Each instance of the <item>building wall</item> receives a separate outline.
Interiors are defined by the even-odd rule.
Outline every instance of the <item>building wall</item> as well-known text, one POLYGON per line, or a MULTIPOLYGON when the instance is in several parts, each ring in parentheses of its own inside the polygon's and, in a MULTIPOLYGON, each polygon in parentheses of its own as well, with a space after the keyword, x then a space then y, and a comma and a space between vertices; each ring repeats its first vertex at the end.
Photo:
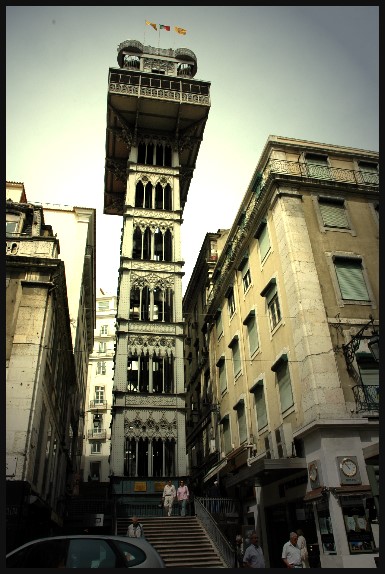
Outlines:
POLYGON ((101 482, 108 482, 110 473, 109 460, 110 453, 112 392, 114 373, 115 334, 115 317, 117 309, 116 295, 106 294, 99 288, 96 300, 96 325, 94 335, 94 348, 89 361, 87 391, 85 407, 85 439, 83 449, 82 476, 85 481, 90 477, 101 482), (100 424, 102 433, 95 430, 94 416, 101 417, 100 424), (100 393, 103 388, 103 399, 100 393))
MULTIPOLYGON (((195 444, 189 445, 189 430, 207 419, 197 397, 206 393, 204 386, 209 378, 220 411, 212 421, 212 435, 218 422, 217 460, 211 460, 205 452, 199 468, 192 466, 193 476, 203 471, 202 481, 208 485, 215 476, 230 494, 238 498, 243 509, 241 520, 247 520, 248 508, 254 508, 255 522, 268 546, 270 566, 281 567, 279 556, 289 530, 305 526, 312 542, 320 546, 322 567, 343 567, 351 563, 355 550, 350 549, 343 516, 347 511, 344 495, 354 502, 354 492, 365 501, 373 496, 364 451, 378 442, 378 399, 363 407, 357 399, 357 391, 373 392, 378 367, 371 362, 372 385, 364 388, 359 374, 359 353, 370 359, 368 342, 372 329, 378 328, 378 156, 376 152, 270 136, 262 154, 211 276, 206 272, 205 276, 211 287, 207 303, 191 337, 187 319, 185 344, 187 401, 198 406, 197 414, 187 411, 187 440, 190 459, 194 448, 204 450, 204 432, 195 436, 195 444), (359 273, 367 294, 348 297, 342 293, 336 270, 338 257, 361 262, 361 269, 345 272, 345 292, 355 273, 359 273), (360 474, 353 489, 341 479, 338 458, 350 454, 357 458, 360 474), (208 332, 209 356, 204 366, 195 361, 194 343, 203 327, 208 332), (321 487, 328 502, 327 511, 333 527, 335 550, 327 550, 325 541, 333 535, 322 533, 320 525, 326 512, 321 487), (364 337, 357 346, 354 360, 355 374, 346 361, 347 347, 358 330, 364 337), (322 474, 320 492, 307 477, 307 466, 315 460, 322 474), (255 321, 259 342, 250 354, 248 328, 251 320, 255 321), (279 303, 279 315, 272 327, 270 307, 276 293, 279 303), (255 485, 257 505, 249 498, 250 485, 255 485), (279 382, 287 392, 287 402, 283 407, 279 382), (243 408, 246 422, 240 435, 239 419, 243 408), (226 375, 226 387, 221 389, 220 372, 226 375), (286 516, 279 531, 280 515, 286 516), (266 407, 261 406, 262 388, 266 407), (309 515, 308 504, 314 507, 309 515), (258 415, 256 401, 261 405, 258 415)), ((206 283, 193 272, 184 300, 185 317, 192 316, 206 283)), ((374 568, 373 547, 368 553, 357 551, 360 562, 374 568)), ((195 269, 202 269, 199 258, 195 269)))

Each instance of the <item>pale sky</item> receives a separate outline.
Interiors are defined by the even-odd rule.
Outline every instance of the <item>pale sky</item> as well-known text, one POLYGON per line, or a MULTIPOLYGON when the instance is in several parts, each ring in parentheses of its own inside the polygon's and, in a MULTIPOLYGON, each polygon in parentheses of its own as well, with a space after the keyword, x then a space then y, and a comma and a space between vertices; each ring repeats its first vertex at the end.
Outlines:
POLYGON ((103 214, 106 112, 109 67, 117 67, 117 46, 126 39, 134 39, 152 47, 172 48, 187 47, 197 55, 198 69, 195 78, 211 82, 211 107, 183 215, 182 236, 182 255, 185 261, 183 287, 185 291, 206 233, 231 226, 269 134, 379 151, 379 6, 194 6, 6 6, 6 180, 24 183, 28 201, 97 208, 96 252, 97 288, 116 293, 118 277, 121 217, 103 214), (157 32, 145 24, 145 20, 171 26, 171 31, 157 32), (188 33, 183 37, 173 31, 174 26, 185 28, 188 33))

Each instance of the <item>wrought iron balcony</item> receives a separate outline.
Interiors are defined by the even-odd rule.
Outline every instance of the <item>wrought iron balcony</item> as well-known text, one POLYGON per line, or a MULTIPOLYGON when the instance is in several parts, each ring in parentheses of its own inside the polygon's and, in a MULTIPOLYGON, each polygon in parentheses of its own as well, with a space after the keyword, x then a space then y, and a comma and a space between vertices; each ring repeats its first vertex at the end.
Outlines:
POLYGON ((107 433, 106 429, 90 429, 92 430, 88 430, 88 439, 103 440, 105 440, 107 435, 107 433))
POLYGON ((369 411, 379 411, 379 386, 373 385, 355 385, 352 389, 356 404, 356 412, 369 411))
POLYGON ((107 401, 105 400, 91 400, 89 404, 89 408, 93 410, 103 410, 107 409, 107 401))

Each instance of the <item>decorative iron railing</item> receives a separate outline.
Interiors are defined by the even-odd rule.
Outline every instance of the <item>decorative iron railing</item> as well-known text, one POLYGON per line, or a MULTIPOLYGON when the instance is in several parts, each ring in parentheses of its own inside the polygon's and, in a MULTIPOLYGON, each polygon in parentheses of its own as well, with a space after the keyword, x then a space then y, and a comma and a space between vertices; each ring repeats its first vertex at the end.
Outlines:
MULTIPOLYGON (((202 498, 196 497, 194 500, 195 513, 207 532, 210 538, 217 548, 222 558, 225 562, 228 568, 233 568, 235 559, 235 549, 228 541, 221 531, 213 517, 208 509, 211 508, 210 504, 216 505, 222 509, 229 504, 230 504, 230 499, 202 498)), ((233 499, 231 501, 234 505, 233 499)), ((213 506, 212 508, 217 508, 213 506)))
POLYGON ((97 410, 95 409, 103 410, 107 409, 107 401, 105 400, 91 400, 89 404, 89 408, 97 410))
POLYGON ((373 385, 357 385, 352 388, 353 394, 355 399, 357 412, 368 411, 379 411, 379 386, 373 385))
POLYGON ((244 240, 252 222, 254 227, 258 226, 258 210, 266 194, 267 188, 266 182, 269 178, 270 174, 294 176, 300 178, 310 178, 370 187, 379 187, 379 174, 358 170, 352 170, 312 164, 275 159, 270 159, 262 173, 257 173, 251 188, 252 192, 249 203, 245 209, 240 223, 232 235, 227 238, 228 247, 223 250, 226 255, 218 261, 215 283, 209 295, 205 309, 208 313, 211 305, 222 286, 227 274, 228 269, 239 254, 243 246, 244 240))
POLYGON ((107 433, 106 429, 90 429, 92 430, 88 430, 88 439, 93 439, 102 440, 106 439, 107 433))

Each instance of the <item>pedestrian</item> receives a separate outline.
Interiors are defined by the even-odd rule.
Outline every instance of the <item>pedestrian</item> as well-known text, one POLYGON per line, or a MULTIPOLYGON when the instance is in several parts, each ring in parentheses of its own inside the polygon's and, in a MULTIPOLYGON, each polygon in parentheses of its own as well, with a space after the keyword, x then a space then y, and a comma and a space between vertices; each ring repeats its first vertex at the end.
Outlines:
POLYGON ((243 557, 243 567, 248 568, 265 568, 265 561, 262 549, 259 545, 259 541, 257 531, 253 530, 250 535, 250 545, 247 547, 243 557))
POLYGON ((305 568, 310 568, 308 557, 307 545, 306 540, 301 529, 296 530, 298 536, 297 545, 300 549, 302 562, 302 567, 305 568))
POLYGON ((302 568, 301 552, 297 544, 298 536, 296 532, 290 532, 289 541, 284 544, 282 551, 282 559, 285 564, 288 568, 302 568))
POLYGON ((183 480, 180 480, 180 484, 177 490, 177 498, 180 508, 180 515, 182 516, 186 516, 186 508, 189 501, 189 490, 187 486, 188 485, 185 485, 183 480))
POLYGON ((131 518, 132 521, 127 530, 126 536, 127 535, 128 537, 137 538, 144 537, 143 527, 141 523, 139 521, 138 517, 134 516, 131 518))
POLYGON ((219 487, 218 482, 219 481, 215 480, 208 493, 210 498, 216 499, 212 501, 211 508, 211 512, 214 513, 218 513, 219 511, 219 500, 220 496, 221 496, 219 487))
POLYGON ((235 549, 236 553, 235 558, 235 567, 238 568, 243 568, 243 560, 244 550, 243 539, 242 537, 239 533, 236 537, 235 542, 235 549))
POLYGON ((163 493, 162 500, 163 498, 163 507, 168 516, 171 516, 174 500, 176 496, 176 492, 175 487, 172 483, 171 479, 169 479, 164 488, 163 493))

